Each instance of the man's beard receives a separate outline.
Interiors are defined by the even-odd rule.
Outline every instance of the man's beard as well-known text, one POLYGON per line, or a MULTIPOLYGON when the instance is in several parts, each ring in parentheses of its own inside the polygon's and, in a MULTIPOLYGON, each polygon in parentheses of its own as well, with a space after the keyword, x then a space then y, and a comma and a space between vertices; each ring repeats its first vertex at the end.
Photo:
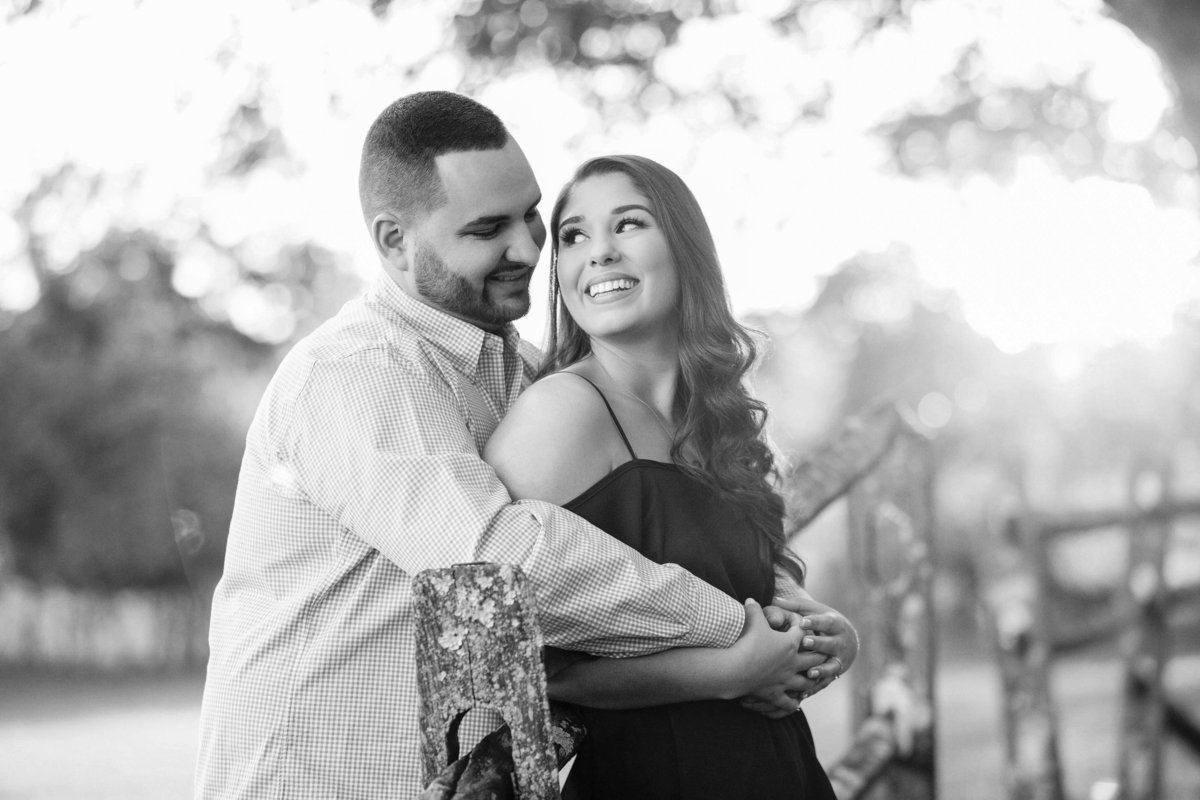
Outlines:
POLYGON ((500 327, 525 315, 528 311, 530 302, 527 284, 520 297, 509 297, 507 303, 498 303, 489 299, 486 281, 482 287, 476 288, 467 279, 450 271, 439 255, 430 248, 418 244, 416 249, 414 266, 416 287, 420 295, 433 305, 455 316, 466 319, 485 327, 500 327))

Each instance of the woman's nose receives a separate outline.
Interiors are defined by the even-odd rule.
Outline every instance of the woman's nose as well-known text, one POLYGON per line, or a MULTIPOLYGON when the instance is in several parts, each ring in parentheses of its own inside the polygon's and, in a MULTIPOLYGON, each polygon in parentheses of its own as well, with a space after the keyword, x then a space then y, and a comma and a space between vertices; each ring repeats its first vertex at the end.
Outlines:
POLYGON ((614 246, 610 237, 605 236, 593 238, 590 256, 590 263, 596 265, 601 266, 616 262, 619 258, 619 254, 614 246))

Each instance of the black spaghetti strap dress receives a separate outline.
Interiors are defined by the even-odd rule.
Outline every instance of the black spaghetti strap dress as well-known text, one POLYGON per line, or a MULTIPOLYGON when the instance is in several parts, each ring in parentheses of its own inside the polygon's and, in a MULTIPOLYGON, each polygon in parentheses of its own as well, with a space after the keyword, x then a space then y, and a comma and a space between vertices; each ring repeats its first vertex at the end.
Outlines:
MULTIPOLYGON (((710 700, 625 710, 581 709, 588 731, 567 782, 573 796, 590 800, 624 800, 642 798, 658 800, 837 800, 816 755, 813 737, 802 710, 776 721, 742 708, 736 701, 710 700)), ((603 400, 631 457, 565 507, 657 562, 678 564, 739 601, 751 596, 766 606, 773 596, 773 571, 767 545, 751 528, 746 518, 729 504, 718 502, 709 489, 672 464, 637 458, 607 399, 603 400)))

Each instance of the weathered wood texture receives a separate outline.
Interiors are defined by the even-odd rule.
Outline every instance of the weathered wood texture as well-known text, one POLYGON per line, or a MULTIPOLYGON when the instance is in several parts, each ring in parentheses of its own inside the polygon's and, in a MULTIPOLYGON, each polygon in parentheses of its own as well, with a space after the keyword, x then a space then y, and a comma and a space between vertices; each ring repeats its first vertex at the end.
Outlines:
POLYGON ((1013 518, 1006 521, 1000 534, 993 537, 980 565, 985 588, 983 593, 984 617, 990 632, 1001 676, 1005 743, 1004 764, 1006 795, 1011 800, 1061 800, 1064 796, 1061 763, 1057 738, 1057 712, 1049 691, 1050 645, 1046 617, 1039 612, 1043 606, 1036 564, 1042 558, 1023 518, 1013 518))
MULTIPOLYGON (((905 422, 894 408, 891 415, 877 415, 861 430, 863 441, 889 443, 849 490, 848 505, 851 568, 856 585, 852 595, 858 600, 851 616, 868 645, 861 650, 854 672, 854 713, 861 732, 850 754, 831 767, 840 787, 839 798, 888 798, 892 800, 922 800, 936 796, 934 673, 935 651, 933 588, 934 563, 933 454, 929 439, 905 422), (876 769, 883 750, 869 745, 883 728, 890 732, 890 753, 884 769, 876 769), (878 757, 865 758, 860 746, 878 757)), ((863 451, 844 440, 848 449, 863 451)))
MULTIPOLYGON (((511 730, 511 768, 517 796, 525 800, 559 798, 556 764, 541 653, 542 641, 532 597, 518 566, 491 564, 471 564, 421 572, 413 581, 418 680, 422 726, 421 757, 424 781, 427 786, 452 762, 458 761, 457 725, 468 710, 482 706, 499 712, 511 730)), ((499 774, 503 748, 496 742, 494 747, 485 747, 456 779, 458 783, 477 774, 499 774)), ((444 796, 483 797, 487 794, 463 792, 444 796)))
POLYGON ((1193 717, 1183 705, 1172 700, 1167 700, 1164 705, 1165 723, 1167 731, 1172 735, 1177 742, 1190 751, 1196 758, 1200 760, 1200 721, 1193 717))
MULTIPOLYGON (((508 726, 504 725, 480 741, 470 752, 446 766, 418 797, 417 800, 505 800, 515 797, 512 778, 513 767, 511 734, 508 726)), ((585 732, 580 718, 570 705, 551 702, 550 707, 552 725, 551 732, 557 765, 560 770, 577 751, 585 732)))
POLYGON ((1153 469, 1136 468, 1131 475, 1128 501, 1125 508, 1072 513, 1029 510, 1028 505, 1006 519, 1001 534, 991 537, 992 548, 980 562, 985 582, 986 615, 996 643, 1004 696, 1009 798, 1062 798, 1057 736, 1057 712, 1050 693, 1049 673, 1053 657, 1072 648, 1119 636, 1125 660, 1121 744, 1117 753, 1119 797, 1123 800, 1146 800, 1161 796, 1164 740, 1168 733, 1200 759, 1200 728, 1180 703, 1171 700, 1164 686, 1173 612, 1185 612, 1200 599, 1197 586, 1168 586, 1165 569, 1172 526, 1181 518, 1200 516, 1200 501, 1172 498, 1170 468, 1165 463, 1153 469), (1062 538, 1115 527, 1126 536, 1129 556, 1125 585, 1118 590, 1086 593, 1066 585, 1056 571, 1051 548, 1062 538))
POLYGON ((793 536, 806 526, 830 504, 846 495, 852 485, 873 469, 883 457, 904 424, 900 410, 893 404, 881 404, 849 419, 821 446, 787 472, 784 483, 784 491, 789 513, 787 527, 788 537, 793 536))
POLYGON ((891 764, 897 752, 896 740, 890 721, 880 717, 870 717, 862 722, 849 749, 827 772, 835 793, 840 800, 863 797, 891 764))
MULTIPOLYGON (((1023 522, 1035 539, 1036 568, 1043 593, 1041 613, 1048 619, 1047 634, 1052 656, 1067 653, 1101 642, 1113 640, 1114 632, 1126 624, 1132 612, 1128 587, 1123 585, 1080 588, 1058 575, 1056 549, 1070 539, 1105 532, 1117 532, 1124 536, 1143 530, 1161 530, 1169 539, 1169 532, 1179 519, 1200 518, 1200 499, 1183 500, 1167 497, 1153 506, 1143 509, 1133 504, 1121 509, 1089 510, 1077 513, 1026 511, 1023 522)), ((1200 609, 1200 583, 1168 585, 1164 577, 1163 596, 1159 599, 1168 623, 1177 618, 1194 618, 1200 609)))
POLYGON ((1121 744, 1118 755, 1119 760, 1118 777, 1123 800, 1158 800, 1162 790, 1163 743, 1165 728, 1165 701, 1163 680, 1168 651, 1167 591, 1164 567, 1170 528, 1168 519, 1147 519, 1153 510, 1169 502, 1171 480, 1167 468, 1135 470, 1130 482, 1130 506, 1146 513, 1144 518, 1133 520, 1130 526, 1128 568, 1125 589, 1125 625, 1121 626, 1125 666, 1121 744))
POLYGON ((1029 511, 1029 524, 1040 532, 1043 537, 1052 538, 1108 527, 1126 527, 1147 522, 1168 522, 1184 516, 1200 516, 1200 499, 1177 499, 1169 498, 1150 508, 1126 507, 1110 509, 1097 509, 1066 512, 1029 511))

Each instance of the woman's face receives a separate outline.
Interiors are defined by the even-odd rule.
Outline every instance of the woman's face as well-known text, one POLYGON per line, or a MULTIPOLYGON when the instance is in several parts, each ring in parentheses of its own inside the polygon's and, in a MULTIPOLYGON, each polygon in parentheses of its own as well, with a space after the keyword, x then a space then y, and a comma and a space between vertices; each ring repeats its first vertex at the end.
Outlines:
POLYGON ((647 199, 635 187, 627 174, 609 173, 588 177, 575 186, 564 207, 558 233, 558 277, 562 298, 570 314, 583 331, 592 338, 653 336, 665 332, 674 334, 679 293, 677 271, 664 234, 647 199))

